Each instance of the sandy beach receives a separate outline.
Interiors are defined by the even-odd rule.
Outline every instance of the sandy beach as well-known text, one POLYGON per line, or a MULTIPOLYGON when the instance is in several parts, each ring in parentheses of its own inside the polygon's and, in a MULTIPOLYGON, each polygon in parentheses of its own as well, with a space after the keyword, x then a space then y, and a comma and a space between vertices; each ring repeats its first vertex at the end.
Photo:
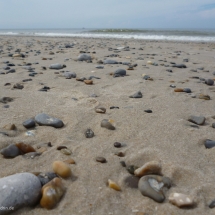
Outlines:
POLYGON ((70 158, 74 159, 75 164, 69 164, 73 175, 67 179, 62 179, 66 191, 59 203, 51 210, 44 209, 38 204, 34 207, 24 207, 12 213, 18 215, 48 214, 59 215, 163 215, 169 214, 180 215, 192 215, 215 214, 215 208, 209 208, 209 204, 215 199, 215 148, 206 148, 204 144, 206 139, 215 140, 215 131, 212 125, 215 121, 215 86, 206 84, 205 80, 214 79, 215 65, 215 43, 156 41, 127 39, 71 38, 0 36, 0 73, 6 73, 0 75, 0 97, 11 97, 13 101, 6 103, 0 103, 1 112, 0 123, 0 149, 19 142, 28 143, 36 149, 42 143, 51 142, 52 146, 34 159, 28 159, 20 155, 14 158, 8 159, 0 155, 0 177, 25 172, 52 172, 52 163, 58 160, 63 161, 70 158), (139 178, 131 174, 122 166, 121 161, 125 162, 126 166, 132 165, 140 167, 149 162, 159 162, 162 169, 162 175, 171 179, 172 184, 170 188, 165 190, 165 199, 163 203, 158 203, 150 198, 142 195, 137 186, 139 178), (34 129, 27 129, 23 126, 23 122, 41 113, 45 113, 63 121, 64 126, 60 128, 36 125, 34 129), (192 207, 179 208, 169 202, 169 196, 173 193, 182 193, 190 196, 195 203, 192 207), (203 125, 197 125, 187 120, 192 116, 205 116, 205 121, 203 125), (108 119, 116 129, 112 131, 100 126, 102 119, 108 119), (107 184, 110 178, 120 186, 121 191, 112 190, 107 184), (81 61, 77 60, 79 55, 83 53, 92 56, 92 62, 81 61), (125 77, 115 77, 111 75, 118 69, 123 69, 127 71, 125 77), (72 151, 72 155, 65 155, 56 148, 62 145, 72 151), (49 65, 58 63, 67 66, 59 70, 49 69, 49 65), (9 69, 15 69, 15 73, 9 73, 3 68, 7 65, 6 61, 15 64, 9 69), (76 78, 90 78, 94 81, 92 85, 88 85, 76 78), (85 132, 89 128, 95 133, 94 137, 86 139, 85 132), (116 60, 119 64, 98 64, 106 59, 116 60), (67 71, 77 73, 75 78, 67 79, 64 75, 67 71), (95 108, 100 106, 106 108, 106 114, 96 113, 95 108), (174 92, 176 88, 189 88, 192 92, 174 92), (132 98, 128 97, 139 91, 142 93, 142 98, 132 98), (30 72, 22 66, 30 66, 36 74, 29 77, 30 72), (107 162, 101 163, 96 161, 96 157, 104 157, 107 162), (10 130, 6 128, 10 124, 15 124, 16 130, 10 130), (115 142, 122 143, 122 148, 113 147, 115 142), (184 64, 187 68, 177 68, 172 65, 184 64), (201 94, 210 96, 210 100, 201 99, 201 94), (13 88, 17 84, 23 85, 22 89, 13 88), (44 86, 49 87, 48 91, 40 91, 44 86), (30 131, 34 136, 26 136, 26 131, 30 131), (131 71, 124 61, 131 64, 131 71), (71 44, 70 48, 66 48, 65 44, 71 44), (103 69, 95 68, 102 65, 103 69), (145 111, 151 109, 151 114, 145 111))

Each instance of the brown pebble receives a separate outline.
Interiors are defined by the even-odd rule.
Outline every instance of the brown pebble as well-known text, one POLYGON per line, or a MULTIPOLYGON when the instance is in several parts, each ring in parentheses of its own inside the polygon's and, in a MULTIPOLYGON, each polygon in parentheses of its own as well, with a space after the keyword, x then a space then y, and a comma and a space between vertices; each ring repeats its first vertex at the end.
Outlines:
POLYGON ((199 99, 210 100, 210 96, 208 95, 200 94, 199 97, 199 99))
POLYGON ((113 181, 109 179, 108 180, 108 186, 113 189, 117 191, 121 191, 121 190, 120 186, 113 181))
POLYGON ((62 180, 56 177, 57 178, 55 178, 43 186, 41 192, 42 190, 42 197, 40 201, 40 204, 43 208, 50 209, 54 208, 56 205, 58 203, 65 192, 65 187, 63 185, 62 180))
POLYGON ((31 152, 36 152, 34 148, 29 144, 27 144, 20 142, 22 143, 17 143, 15 144, 20 150, 23 154, 31 152))
POLYGON ((3 127, 3 128, 7 130, 15 130, 16 128, 15 124, 8 124, 3 127))
POLYGON ((176 88, 175 87, 174 92, 184 92, 182 88, 176 88))
POLYGON ((70 167, 67 165, 69 164, 67 164, 62 161, 54 161, 52 167, 53 167, 53 171, 61 177, 63 178, 67 178, 67 177, 71 176, 72 173, 70 167))
POLYGON ((126 155, 122 152, 117 152, 114 154, 120 157, 124 157, 126 155))
POLYGON ((68 159, 62 162, 64 162, 68 164, 75 164, 76 162, 71 158, 69 159, 68 159))
POLYGON ((106 163, 106 159, 103 157, 96 157, 96 161, 102 163, 106 163))
POLYGON ((68 148, 65 146, 59 146, 58 145, 57 150, 66 149, 68 148))
POLYGON ((93 81, 91 80, 84 80, 84 83, 88 85, 92 85, 93 83, 93 81))
POLYGON ((96 113, 105 113, 106 112, 106 108, 102 107, 96 107, 95 110, 96 113))
POLYGON ((122 144, 119 142, 115 142, 114 145, 114 147, 118 148, 122 147, 122 144))

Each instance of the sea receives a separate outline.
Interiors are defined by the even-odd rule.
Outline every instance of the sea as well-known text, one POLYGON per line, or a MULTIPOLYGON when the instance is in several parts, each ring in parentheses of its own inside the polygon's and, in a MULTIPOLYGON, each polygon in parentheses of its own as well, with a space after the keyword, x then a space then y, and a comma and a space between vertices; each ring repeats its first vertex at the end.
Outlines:
POLYGON ((204 42, 215 42, 215 29, 135 29, 127 28, 129 29, 113 28, 104 29, 100 28, 96 29, 90 29, 84 28, 76 29, 73 28, 69 29, 0 29, 0 35, 11 35, 28 36, 51 37, 71 37, 94 38, 107 38, 130 39, 154 40, 167 41, 183 41, 204 42))

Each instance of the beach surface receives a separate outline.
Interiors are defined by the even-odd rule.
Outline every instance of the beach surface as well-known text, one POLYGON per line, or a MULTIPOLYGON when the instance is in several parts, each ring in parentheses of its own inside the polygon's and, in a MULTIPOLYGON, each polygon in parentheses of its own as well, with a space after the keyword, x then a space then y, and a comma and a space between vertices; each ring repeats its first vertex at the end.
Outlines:
POLYGON ((66 38, 34 37, 0 36, 0 73, 6 73, 0 75, 0 97, 11 97, 13 101, 6 103, 0 103, 1 112, 0 117, 0 131, 7 134, 0 134, 0 149, 19 142, 28 143, 36 149, 39 144, 50 142, 53 146, 48 148, 39 156, 32 159, 27 159, 21 155, 11 159, 7 159, 0 155, 0 178, 17 173, 28 172, 52 172, 52 163, 58 160, 62 161, 73 158, 76 164, 70 164, 72 174, 71 178, 62 180, 66 190, 65 194, 55 208, 50 211, 37 204, 34 208, 24 207, 13 213, 17 215, 45 214, 62 215, 100 215, 104 214, 122 215, 135 215, 194 214, 198 215, 215 213, 215 208, 209 208, 209 204, 215 199, 215 148, 207 149, 204 144, 205 139, 215 140, 215 131, 211 124, 215 122, 215 85, 206 85, 204 79, 214 79, 215 65, 215 43, 174 42, 125 39, 66 38), (139 178, 131 174, 121 165, 121 161, 125 162, 126 166, 132 165, 140 167, 149 162, 154 161, 160 163, 162 170, 162 175, 171 179, 172 186, 164 192, 165 198, 164 203, 158 203, 149 197, 143 196, 137 187, 139 178), (34 129, 27 129, 21 124, 26 120, 34 117, 42 112, 63 121, 64 126, 60 128, 36 125, 34 129), (169 196, 173 193, 181 193, 191 196, 195 203, 192 207, 184 208, 179 208, 169 202, 169 196), (204 125, 197 125, 187 120, 192 115, 205 117, 204 125), (100 126, 103 119, 109 120, 116 129, 112 131, 100 126), (78 61, 78 56, 84 52, 92 57, 92 62, 78 61), (118 69, 123 69, 127 71, 125 77, 114 77, 110 75, 118 69), (109 178, 120 186, 121 191, 117 191, 107 186, 109 178), (6 60, 15 65, 11 67, 16 72, 6 74, 8 70, 4 70, 6 60), (67 156, 56 148, 62 145, 71 150, 72 154, 67 156), (59 70, 49 69, 49 65, 58 63, 67 66, 59 70), (84 77, 88 80, 89 76, 94 76, 90 85, 75 79, 84 77), (95 133, 94 137, 86 139, 85 132, 89 128, 95 133), (67 71, 76 73, 76 78, 67 79, 64 75, 67 71), (106 59, 116 60, 118 64, 98 64, 106 59), (37 75, 29 76, 30 72, 22 66, 29 65, 37 75), (189 88, 192 92, 174 92, 176 88, 189 88), (132 98, 128 97, 139 91, 142 93, 142 98, 132 98), (98 106, 106 108, 106 113, 102 114, 95 111, 98 106), (104 157, 107 162, 103 163, 97 162, 95 157, 104 157), (6 128, 10 124, 15 124, 16 130, 10 130, 6 128), (23 90, 12 87, 17 83, 23 85, 23 90), (210 96, 210 100, 200 99, 201 94, 210 96), (185 64, 186 68, 172 67, 176 64, 185 64), (115 142, 122 143, 122 148, 113 147, 115 142), (38 91, 45 86, 49 87, 48 91, 38 91), (33 136, 26 136, 26 131, 32 131, 33 136), (131 63, 131 71, 128 66, 123 64, 123 62, 131 63), (151 77, 144 80, 144 74, 151 77), (70 44, 70 48, 65 48, 65 44, 70 44), (23 82, 26 78, 33 80, 23 82), (95 68, 102 65, 103 69, 95 68), (23 57, 16 55, 22 53, 23 57), (14 57, 7 56, 12 53, 14 57), (145 112, 150 109, 152 113, 145 112))

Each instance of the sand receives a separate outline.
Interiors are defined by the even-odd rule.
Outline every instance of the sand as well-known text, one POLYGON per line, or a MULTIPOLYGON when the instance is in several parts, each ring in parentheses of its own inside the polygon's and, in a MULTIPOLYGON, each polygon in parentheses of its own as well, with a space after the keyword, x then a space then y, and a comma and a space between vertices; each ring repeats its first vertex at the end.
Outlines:
POLYGON ((215 199, 215 148, 206 149, 201 139, 215 139, 215 131, 211 125, 215 120, 211 117, 215 115, 215 88, 190 77, 195 76, 214 79, 213 73, 215 69, 215 44, 208 43, 146 41, 130 39, 126 40, 82 38, 11 37, 0 36, 0 47, 3 51, 0 55, 0 68, 6 65, 2 62, 7 60, 15 64, 16 73, 0 75, 0 97, 6 96, 14 98, 13 102, 8 103, 9 108, 3 108, 4 104, 0 103, 1 108, 0 123, 1 131, 5 131, 2 127, 13 122, 17 126, 17 131, 7 131, 11 136, 0 136, 0 145, 1 149, 12 143, 22 142, 31 144, 35 149, 39 143, 50 142, 54 145, 40 156, 33 159, 26 159, 21 156, 11 159, 6 159, 0 156, 0 177, 22 172, 43 172, 52 171, 52 163, 57 160, 65 160, 72 157, 77 163, 70 166, 73 176, 69 179, 63 181, 67 191, 58 205, 51 211, 41 208, 40 204, 33 208, 23 208, 15 212, 16 215, 47 214, 60 215, 101 215, 105 214, 122 215, 135 215, 146 214, 150 215, 177 214, 214 214, 215 210, 208 207, 209 203, 215 199), (157 203, 151 199, 142 195, 138 189, 129 187, 125 181, 130 175, 125 168, 121 166, 120 161, 125 161, 127 165, 141 166, 150 161, 157 161, 161 163, 163 176, 171 178, 173 185, 165 194, 166 198, 165 203, 157 203), (36 135, 32 137, 25 136, 26 130, 22 124, 26 119, 34 117, 40 113, 45 113, 62 120, 66 125, 60 129, 37 125, 34 130, 36 135), (128 69, 126 65, 117 64, 113 65, 104 65, 104 69, 96 69, 97 61, 111 54, 118 54, 118 57, 107 57, 121 62, 128 62, 139 64, 132 70, 127 70, 127 76, 114 78, 109 74, 119 68, 128 69), (196 200, 196 206, 190 209, 180 209, 168 202, 168 196, 174 192, 190 195, 196 200), (102 78, 93 80, 94 85, 87 85, 74 79, 66 79, 62 75, 62 70, 76 73, 78 78, 93 76, 102 78), (202 115, 206 117, 205 125, 194 128, 187 120, 190 115, 202 115), (75 61, 82 50, 93 56, 93 63, 75 61), (116 130, 107 130, 99 125, 103 119, 113 119, 116 130), (34 77, 28 77, 29 72, 17 64, 34 63, 39 62, 31 66, 38 74, 34 77), (21 48, 21 53, 28 52, 26 58, 16 58, 8 57, 8 53, 14 53, 17 48, 21 48), (176 93, 170 84, 174 84, 178 88, 189 88, 193 91, 192 95, 185 93, 176 93), (72 151, 72 155, 64 155, 55 148, 60 145, 65 145, 72 151), (116 191, 106 186, 109 178, 121 186, 121 191, 116 191), (65 64, 67 67, 59 71, 48 69, 49 65, 55 63, 65 64), (186 69, 172 68, 170 62, 181 63, 187 58, 186 69), (115 48, 129 45, 130 50, 117 53, 108 50, 109 47, 115 48), (94 138, 86 138, 84 133, 87 128, 91 128, 95 134, 94 138), (99 104, 107 109, 105 114, 96 113, 94 109, 99 104), (137 91, 142 91, 143 97, 139 99, 128 98, 137 91), (197 98, 200 93, 208 94, 212 100, 204 100, 197 98), (98 156, 106 157, 107 163, 99 163, 94 160, 98 156), (21 90, 11 88, 16 83, 22 83, 25 87, 21 90), (73 48, 58 48, 66 43, 75 44, 73 48), (118 149, 113 146, 114 142, 122 142, 124 147, 118 149), (51 88, 48 92, 37 91, 45 85, 51 88), (153 81, 142 79, 142 73, 152 77, 153 81), (204 71, 191 72, 190 69, 196 69, 204 66, 204 71), (126 157, 118 157, 115 152, 124 152, 126 157), (157 62, 158 66, 148 65, 147 61, 157 62), (33 78, 28 82, 22 82, 22 79, 33 78), (151 109, 153 113, 145 113, 145 109, 151 109), (115 105, 120 109, 109 109, 115 105), (37 50, 41 51, 40 55, 35 55, 37 50), (55 55, 49 55, 49 51, 53 51, 55 55), (52 58, 52 60, 42 60, 42 58, 52 58), (94 93, 99 97, 89 97, 94 93), (171 74, 166 69, 173 69, 171 74), (138 56, 145 60, 137 60, 138 56), (171 67, 161 66, 162 63, 171 67), (43 71, 42 66, 48 67, 43 71), (11 82, 10 86, 3 85, 11 82), (196 94, 196 98, 191 97, 196 94))

